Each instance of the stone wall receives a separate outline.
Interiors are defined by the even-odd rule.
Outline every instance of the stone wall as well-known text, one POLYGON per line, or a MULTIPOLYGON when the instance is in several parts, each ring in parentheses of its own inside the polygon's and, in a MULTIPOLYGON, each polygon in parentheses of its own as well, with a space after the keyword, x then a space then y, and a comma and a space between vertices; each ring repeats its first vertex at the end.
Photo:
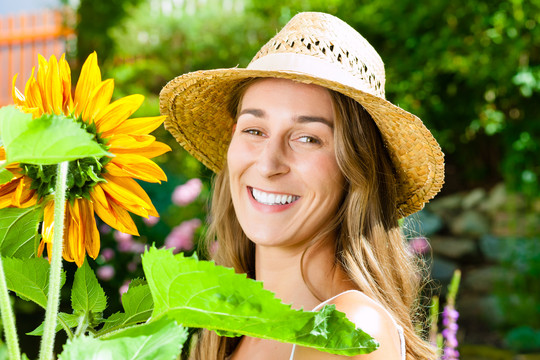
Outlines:
POLYGON ((447 285, 455 269, 462 269, 462 279, 456 305, 460 313, 458 338, 462 347, 462 359, 484 359, 477 356, 466 356, 467 345, 482 345, 491 351, 495 348, 512 350, 508 356, 494 357, 490 356, 485 358, 514 358, 513 352, 540 351, 540 313, 540 200, 533 201, 522 196, 508 193, 502 183, 489 191, 477 189, 470 192, 451 195, 433 200, 420 212, 406 219, 404 225, 406 234, 409 238, 426 237, 431 247, 424 256, 429 260, 435 286, 434 293, 441 293, 443 303, 447 285), (517 345, 508 331, 522 325, 528 326, 524 333, 532 339, 523 339, 523 335, 515 336, 517 342, 525 342, 517 345))

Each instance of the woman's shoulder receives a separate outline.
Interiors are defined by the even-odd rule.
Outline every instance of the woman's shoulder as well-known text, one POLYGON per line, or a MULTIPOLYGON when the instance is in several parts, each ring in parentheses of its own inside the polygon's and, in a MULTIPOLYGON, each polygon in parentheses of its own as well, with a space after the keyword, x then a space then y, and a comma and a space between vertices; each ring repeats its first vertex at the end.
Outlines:
MULTIPOLYGON (((344 313, 347 317, 357 328, 361 329, 377 340, 380 344, 379 349, 370 354, 352 357, 352 359, 372 360, 385 359, 401 359, 402 337, 399 335, 402 330, 393 318, 391 314, 379 303, 372 299, 362 292, 357 290, 348 290, 333 297, 322 303, 315 309, 318 310, 325 304, 334 304, 338 310, 344 313)), ((295 351, 294 360, 307 359, 335 359, 339 358, 331 354, 319 352, 313 349, 299 347, 295 351)))
POLYGON ((374 337, 381 334, 396 333, 398 325, 388 310, 384 308, 382 304, 374 300, 361 291, 355 290, 348 290, 333 297, 322 304, 334 304, 338 310, 346 314, 348 319, 364 331, 374 337))

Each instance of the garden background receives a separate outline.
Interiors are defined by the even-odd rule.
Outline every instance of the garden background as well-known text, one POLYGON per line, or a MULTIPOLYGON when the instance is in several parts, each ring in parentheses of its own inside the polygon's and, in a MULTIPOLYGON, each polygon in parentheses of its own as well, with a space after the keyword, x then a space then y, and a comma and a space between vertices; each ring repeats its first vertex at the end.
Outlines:
MULTIPOLYGON (((426 287, 425 298, 438 294, 444 302, 446 287, 454 269, 462 269, 462 282, 456 306, 460 312, 458 337, 462 359, 539 359, 540 349, 540 130, 540 1, 496 1, 460 0, 448 1, 378 0, 374 1, 324 0, 257 1, 253 0, 81 0, 77 4, 59 1, 56 7, 62 11, 64 26, 75 31, 66 41, 66 56, 76 73, 91 51, 97 51, 104 78, 115 78, 115 99, 135 92, 145 95, 147 99, 135 116, 153 116, 158 114, 158 93, 167 81, 180 74, 195 70, 238 66, 245 67, 259 48, 298 11, 323 11, 336 15, 357 29, 378 51, 386 65, 387 99, 418 115, 437 138, 446 156, 446 182, 442 192, 418 214, 406 219, 404 226, 414 251, 427 260, 434 280, 426 287)), ((142 183, 162 217, 153 221, 135 220, 142 235, 138 238, 112 231, 103 224, 101 255, 90 264, 96 269, 109 298, 110 312, 120 310, 119 288, 125 288, 126 280, 141 276, 140 254, 146 244, 166 245, 188 253, 197 250, 198 239, 204 233, 211 173, 183 151, 165 130, 160 129, 153 134, 175 150, 156 159, 168 176, 168 182, 159 185, 142 183)), ((32 331, 43 320, 42 311, 30 303, 15 298, 20 333, 32 331)), ((37 337, 22 335, 22 348, 32 359, 37 353, 37 337)), ((70 301, 68 292, 61 297, 70 301)))

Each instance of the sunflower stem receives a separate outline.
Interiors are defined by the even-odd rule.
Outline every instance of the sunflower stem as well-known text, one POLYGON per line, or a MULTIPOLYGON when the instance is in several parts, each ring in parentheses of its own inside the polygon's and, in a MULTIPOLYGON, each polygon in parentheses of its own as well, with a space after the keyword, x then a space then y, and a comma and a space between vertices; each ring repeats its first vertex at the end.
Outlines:
POLYGON ((56 327, 60 300, 60 296, 62 264, 62 255, 64 226, 66 193, 66 187, 68 168, 68 161, 58 164, 54 200, 54 217, 53 242, 51 260, 48 300, 45 317, 44 330, 44 334, 42 338, 40 352, 39 360, 53 360, 54 343, 56 332, 56 327))
POLYGON ((0 304, 1 314, 9 355, 9 359, 16 360, 21 360, 20 353, 19 344, 13 311, 11 304, 7 286, 1 256, 0 258, 0 304))

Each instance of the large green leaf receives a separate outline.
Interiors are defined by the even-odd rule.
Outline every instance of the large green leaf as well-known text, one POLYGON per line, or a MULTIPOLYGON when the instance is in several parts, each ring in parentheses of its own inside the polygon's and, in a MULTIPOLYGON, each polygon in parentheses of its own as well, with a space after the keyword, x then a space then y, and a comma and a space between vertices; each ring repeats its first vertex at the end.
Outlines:
POLYGON ((217 266, 213 263, 185 257, 181 254, 174 256, 170 250, 160 250, 152 248, 143 255, 143 266, 154 301, 153 319, 163 316, 173 318, 185 326, 211 329, 228 336, 245 335, 312 347, 327 352, 348 356, 372 352, 378 347, 378 343, 362 330, 358 329, 340 312, 336 310, 334 305, 327 305, 319 312, 307 312, 292 309, 276 298, 272 292, 263 289, 262 283, 246 278, 246 274, 236 274, 233 269, 217 266))
MULTIPOLYGON (((6 281, 8 289, 15 292, 19 296, 24 299, 33 301, 43 308, 46 308, 49 282, 49 277, 50 265, 46 259, 42 258, 19 259, 15 258, 3 258, 4 270, 6 277, 6 281)), ((65 281, 65 273, 62 271, 62 286, 65 281)))
POLYGON ((145 360, 173 360, 179 355, 183 345, 187 338, 187 330, 179 325, 173 320, 162 318, 160 320, 139 326, 133 327, 117 333, 105 340, 83 336, 72 339, 64 346, 64 350, 58 360, 126 360, 130 359, 145 360))
MULTIPOLYGON (((56 332, 60 331, 60 330, 64 329, 62 322, 69 328, 75 328, 79 324, 80 316, 75 314, 70 314, 62 312, 58 312, 58 319, 56 327, 56 332)), ((42 322, 37 328, 30 332, 26 333, 26 335, 38 336, 42 336, 44 331, 44 322, 42 322)))
POLYGON ((26 209, 12 208, 6 208, 0 209, 0 252, 2 256, 22 258, 29 258, 34 256, 38 245, 39 237, 37 230, 41 216, 41 207, 31 207, 26 209))
POLYGON ((152 313, 153 307, 153 302, 149 287, 147 284, 139 284, 134 286, 130 286, 127 292, 122 295, 122 303, 125 313, 116 313, 110 316, 106 321, 102 330, 107 331, 143 322, 147 320, 152 313))
POLYGON ((85 314, 102 312, 107 307, 107 298, 94 273, 88 264, 87 259, 80 268, 78 268, 75 274, 71 297, 73 312, 81 312, 85 314))
POLYGON ((45 114, 39 118, 33 120, 31 114, 24 113, 13 106, 7 106, 0 109, 0 136, 6 152, 7 163, 19 162, 46 165, 88 157, 101 157, 109 154, 94 140, 94 136, 83 129, 74 119, 61 115, 49 115, 45 114))
POLYGON ((0 169, 0 185, 4 184, 10 181, 14 178, 13 173, 5 169, 0 169))

